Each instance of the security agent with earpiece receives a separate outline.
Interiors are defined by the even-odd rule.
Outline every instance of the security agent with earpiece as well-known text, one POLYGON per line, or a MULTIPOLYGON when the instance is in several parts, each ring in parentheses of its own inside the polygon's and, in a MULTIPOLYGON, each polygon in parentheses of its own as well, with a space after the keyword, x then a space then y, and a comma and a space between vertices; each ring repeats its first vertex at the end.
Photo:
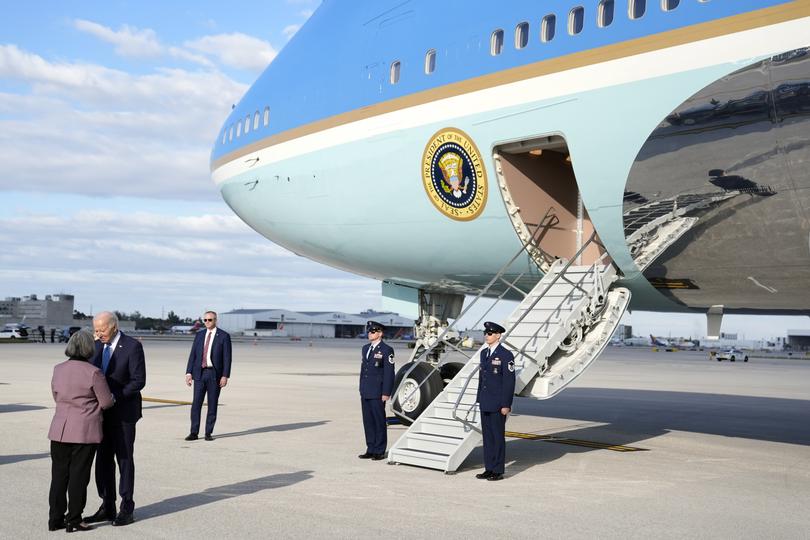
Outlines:
POLYGON ((480 360, 479 383, 477 397, 481 413, 485 472, 476 475, 476 478, 494 481, 503 479, 505 459, 505 423, 512 406, 515 387, 515 367, 513 354, 500 343, 500 337, 506 331, 503 327, 493 322, 484 322, 486 346, 481 349, 480 360))
POLYGON ((359 387, 361 401, 363 422, 367 447, 365 453, 357 456, 362 459, 384 460, 387 447, 387 430, 385 412, 385 404, 389 399, 393 390, 394 376, 394 349, 382 341, 384 326, 374 321, 368 321, 366 329, 368 336, 369 343, 363 346, 362 353, 359 387))

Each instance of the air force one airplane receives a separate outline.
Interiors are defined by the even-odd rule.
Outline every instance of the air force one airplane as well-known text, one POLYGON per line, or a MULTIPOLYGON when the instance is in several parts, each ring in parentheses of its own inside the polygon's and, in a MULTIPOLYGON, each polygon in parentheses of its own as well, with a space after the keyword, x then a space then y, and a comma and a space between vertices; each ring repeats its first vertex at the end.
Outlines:
POLYGON ((381 280, 385 307, 417 317, 417 348, 398 376, 395 411, 413 425, 389 453, 389 460, 454 471, 480 437, 475 399, 477 354, 467 364, 447 360, 462 351, 452 322, 464 313, 464 295, 521 300, 507 321, 504 339, 516 354, 517 394, 541 399, 550 398, 583 371, 602 351, 625 309, 708 313, 709 335, 718 335, 722 313, 808 314, 810 299, 810 0, 562 0, 528 1, 326 0, 235 106, 216 139, 211 155, 211 171, 225 201, 247 224, 272 241, 315 261, 381 280))

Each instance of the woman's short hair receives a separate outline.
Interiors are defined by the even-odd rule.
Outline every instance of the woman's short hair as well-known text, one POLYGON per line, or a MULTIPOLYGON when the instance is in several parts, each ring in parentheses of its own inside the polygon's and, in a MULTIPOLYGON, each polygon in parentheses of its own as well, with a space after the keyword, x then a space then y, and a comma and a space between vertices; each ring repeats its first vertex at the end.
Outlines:
POLYGON ((95 349, 94 337, 89 329, 83 328, 72 335, 67 344, 65 351, 65 355, 70 358, 88 360, 94 355, 95 349))

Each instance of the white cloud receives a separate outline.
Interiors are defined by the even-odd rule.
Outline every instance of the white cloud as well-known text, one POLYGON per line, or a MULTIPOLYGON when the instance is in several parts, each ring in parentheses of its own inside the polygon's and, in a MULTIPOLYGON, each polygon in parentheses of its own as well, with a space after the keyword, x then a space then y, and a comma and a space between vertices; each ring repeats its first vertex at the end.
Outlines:
POLYGON ((93 64, 52 62, 12 45, 0 46, 0 78, 29 85, 33 93, 23 96, 0 92, 0 108, 5 118, 0 121, 0 160, 4 165, 4 174, 0 179, 0 188, 97 194, 113 192, 117 195, 142 195, 151 197, 216 198, 208 169, 209 151, 225 116, 247 87, 216 71, 189 71, 178 69, 159 69, 147 75, 135 75, 93 64))
POLYGON ((117 31, 92 21, 78 19, 73 22, 76 29, 92 35, 104 41, 115 45, 115 51, 122 56, 131 57, 157 57, 163 52, 153 29, 139 29, 124 25, 117 31))
POLYGON ((289 39, 290 38, 301 28, 301 24, 293 24, 285 27, 282 31, 283 35, 289 39))
POLYGON ((258 71, 263 70, 276 56, 277 52, 268 42, 245 34, 236 32, 235 33, 211 35, 183 43, 185 47, 204 54, 215 57, 223 64, 234 68, 258 71))
POLYGON ((0 219, 0 280, 6 295, 30 294, 33 285, 43 294, 62 291, 76 295, 77 309, 88 311, 91 303, 96 310, 107 308, 155 314, 164 306, 186 316, 208 307, 201 304, 209 302, 223 311, 238 307, 287 307, 293 309, 323 309, 358 310, 365 307, 379 307, 379 286, 377 282, 328 268, 297 256, 265 240, 231 214, 171 215, 142 211, 126 214, 103 210, 78 210, 72 213, 48 214, 20 214, 0 219))

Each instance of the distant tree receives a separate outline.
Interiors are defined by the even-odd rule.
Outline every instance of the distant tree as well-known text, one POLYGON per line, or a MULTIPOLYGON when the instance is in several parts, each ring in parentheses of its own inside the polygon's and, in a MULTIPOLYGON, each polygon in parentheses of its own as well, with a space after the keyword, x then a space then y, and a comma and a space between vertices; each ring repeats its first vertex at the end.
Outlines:
POLYGON ((176 325, 182 322, 179 316, 171 310, 170 310, 167 315, 166 322, 171 325, 176 325))
POLYGON ((89 316, 82 312, 78 310, 74 309, 73 312, 73 319, 77 319, 79 320, 91 318, 89 316))

